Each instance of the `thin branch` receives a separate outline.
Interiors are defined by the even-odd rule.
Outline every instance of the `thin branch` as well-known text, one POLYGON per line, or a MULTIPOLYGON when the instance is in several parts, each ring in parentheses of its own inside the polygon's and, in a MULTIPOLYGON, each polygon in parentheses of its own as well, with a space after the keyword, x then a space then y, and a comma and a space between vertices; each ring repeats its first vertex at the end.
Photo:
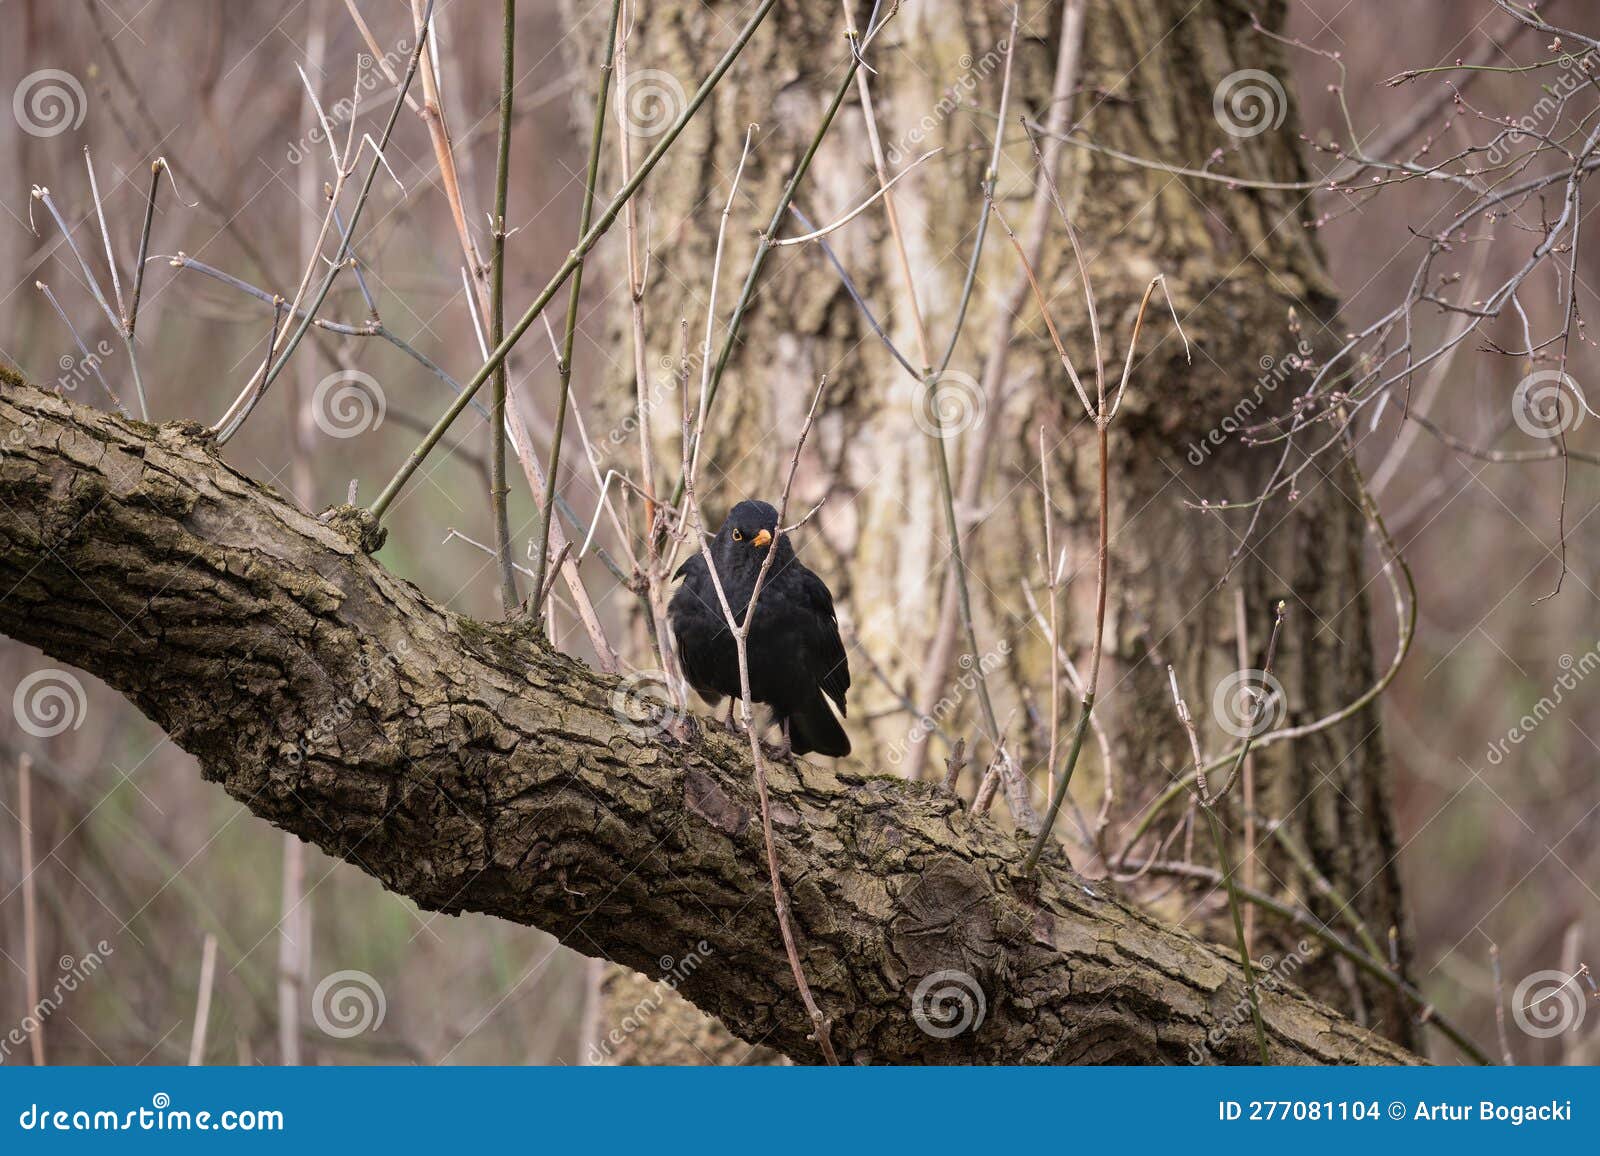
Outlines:
POLYGON ((208 1029, 211 1000, 215 974, 217 939, 215 935, 208 932, 205 936, 203 944, 201 969, 196 1000, 196 1008, 188 1055, 188 1066, 200 1066, 203 1062, 208 1029))
POLYGON ((748 656, 748 637, 755 618, 756 604, 774 561, 802 451, 828 382, 823 376, 798 437, 778 509, 777 534, 765 554, 748 599, 740 614, 735 612, 729 602, 704 532, 704 521, 694 487, 688 456, 690 441, 686 410, 683 442, 685 497, 696 521, 695 536, 727 624, 735 642, 741 685, 741 698, 747 724, 762 819, 765 848, 776 913, 788 961, 800 995, 813 1026, 813 1036, 829 1065, 839 1064, 830 1039, 831 1021, 817 1005, 803 970, 789 914, 789 902, 783 886, 773 830, 767 783, 767 765, 758 731, 755 725, 748 656))
POLYGON ((450 406, 380 494, 369 512, 380 521, 399 493, 462 410, 567 281, 589 251, 607 231, 717 85, 776 4, 778 0, 763 0, 720 60, 693 95, 684 110, 641 163, 633 178, 625 183, 549 281, 472 378, 465 384, 462 396, 450 406))
MULTIPOLYGON (((504 294, 506 227, 515 67, 516 0, 503 0, 502 69, 491 262, 490 340, 497 346, 504 336, 504 294)), ((506 474, 506 434, 505 423, 508 389, 507 368, 503 359, 495 372, 492 396, 490 497, 496 556, 499 568, 503 614, 511 616, 520 602, 512 560, 507 506, 509 491, 506 474)))
MULTIPOLYGON (((557 365, 559 384, 555 422, 545 474, 545 487, 540 504, 543 520, 536 540, 537 546, 534 561, 536 593, 543 589, 550 547, 550 527, 554 520, 554 496, 559 478, 565 426, 570 403, 572 366, 585 262, 580 258, 570 277, 567 309, 560 357, 557 365)), ((604 136, 605 120, 622 0, 613 0, 593 108, 590 147, 578 227, 580 239, 588 232, 592 216, 604 136)))
MULTIPOLYGON (((18 759, 18 820, 20 831, 20 869, 22 873, 24 920, 24 965, 27 1005, 30 1010, 40 1007, 40 988, 36 870, 32 825, 32 757, 24 752, 18 759)), ((30 1016, 27 1035, 34 1066, 45 1066, 44 1016, 30 1016)))
POLYGON ((836 231, 856 218, 878 200, 886 196, 889 190, 903 178, 929 158, 943 151, 942 146, 924 153, 915 159, 874 193, 840 218, 826 225, 800 236, 778 239, 770 243, 774 247, 798 245, 820 239, 836 231))

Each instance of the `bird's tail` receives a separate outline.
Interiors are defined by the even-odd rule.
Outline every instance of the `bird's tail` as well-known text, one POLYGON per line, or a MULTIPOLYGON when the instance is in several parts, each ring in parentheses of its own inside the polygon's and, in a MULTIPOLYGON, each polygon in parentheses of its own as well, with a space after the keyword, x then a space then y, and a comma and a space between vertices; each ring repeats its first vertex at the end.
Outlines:
POLYGON ((799 756, 814 752, 830 757, 840 758, 849 755, 851 746, 848 736, 821 693, 817 693, 789 716, 791 742, 793 754, 799 756))

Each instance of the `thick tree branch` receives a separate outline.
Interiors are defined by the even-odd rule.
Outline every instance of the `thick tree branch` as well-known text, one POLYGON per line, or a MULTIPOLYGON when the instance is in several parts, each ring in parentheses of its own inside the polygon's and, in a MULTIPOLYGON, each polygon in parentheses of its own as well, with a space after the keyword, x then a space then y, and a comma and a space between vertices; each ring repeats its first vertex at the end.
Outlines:
MULTIPOLYGON (((747 748, 683 722, 633 724, 616 707, 623 685, 550 650, 517 623, 480 623, 443 610, 367 556, 357 539, 374 536, 358 511, 342 509, 323 523, 223 463, 192 424, 154 427, 77 406, 6 376, 0 397, 0 631, 105 679, 198 758, 204 773, 259 815, 356 865, 429 910, 484 912, 545 929, 573 947, 654 975, 695 953, 678 990, 740 1035, 807 1062, 819 1060, 773 917, 747 748)), ((832 1014, 839 1055, 863 1062, 1187 1062, 1198 1046, 1213 1060, 1249 1062, 1255 1052, 1240 969, 1226 952, 1152 921, 1048 859, 1034 880, 1020 871, 1025 848, 935 786, 808 765, 774 768, 770 786, 781 864, 806 972, 832 1014), (984 992, 982 1024, 947 1039, 925 1032, 911 1014, 916 991, 930 975, 961 971, 984 992)), ((1416 1058, 1284 985, 1261 999, 1275 1061, 1414 1063, 1416 1058)))

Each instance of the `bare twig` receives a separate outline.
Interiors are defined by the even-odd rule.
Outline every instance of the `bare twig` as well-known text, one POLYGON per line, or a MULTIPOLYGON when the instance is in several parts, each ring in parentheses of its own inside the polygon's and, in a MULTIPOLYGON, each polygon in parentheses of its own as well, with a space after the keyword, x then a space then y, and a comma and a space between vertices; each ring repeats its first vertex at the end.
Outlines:
POLYGON ((739 613, 730 605, 704 534, 704 522, 696 495, 689 460, 689 421, 685 417, 683 473, 685 496, 696 525, 694 533, 727 624, 735 643, 741 683, 741 697, 750 743, 761 810, 765 847, 778 924, 795 982, 813 1026, 813 1035, 829 1065, 839 1064, 830 1037, 831 1022, 816 1003, 803 969, 789 915, 789 905, 781 877, 767 789, 767 768, 759 734, 755 725, 747 645, 759 597, 776 556, 778 536, 782 534, 799 460, 828 382, 823 376, 798 437, 778 509, 777 529, 772 543, 768 548, 746 604, 739 613))
MULTIPOLYGON (((36 1009, 40 1006, 39 941, 35 861, 32 824, 32 757, 24 752, 18 759, 18 813, 24 916, 24 966, 28 1009, 36 1009)), ((45 1062, 44 1016, 31 1015, 28 1022, 28 1035, 31 1058, 35 1066, 43 1066, 45 1062)))
POLYGON ((146 202, 146 211, 141 229, 128 308, 123 327, 130 341, 134 339, 143 284, 160 176, 167 166, 164 158, 158 157, 151 165, 151 181, 146 202))
MULTIPOLYGON (((1271 1060, 1253 966, 1248 951, 1238 889, 1226 838, 1202 778, 1197 781, 1195 795, 1212 835, 1233 921, 1250 1009, 1255 1030, 1261 1064, 1270 1066, 1271 1060)), ((1203 763, 1197 732, 1192 718, 1179 690, 1175 671, 1169 665, 1168 670, 1175 707, 1189 739, 1195 766, 1200 767, 1203 763)), ((1259 710, 1261 703, 1254 706, 1259 710)))
MULTIPOLYGON (((1365 974, 1404 996, 1419 1012, 1418 1020, 1436 1027, 1471 1059, 1482 1066, 1493 1062, 1451 1019, 1442 1013, 1419 991, 1389 967, 1383 959, 1375 959, 1338 936, 1312 914, 1260 892, 1238 886, 1237 891, 1239 898, 1275 915, 1311 935, 1337 954, 1351 962, 1365 974)), ((1207 866, 1184 862, 1148 861, 1131 865, 1141 872, 1191 879, 1218 886, 1223 884, 1222 873, 1207 866)))
POLYGON ((208 931, 204 939, 195 1015, 188 1054, 188 1066, 201 1066, 204 1057, 215 973, 217 937, 208 931))

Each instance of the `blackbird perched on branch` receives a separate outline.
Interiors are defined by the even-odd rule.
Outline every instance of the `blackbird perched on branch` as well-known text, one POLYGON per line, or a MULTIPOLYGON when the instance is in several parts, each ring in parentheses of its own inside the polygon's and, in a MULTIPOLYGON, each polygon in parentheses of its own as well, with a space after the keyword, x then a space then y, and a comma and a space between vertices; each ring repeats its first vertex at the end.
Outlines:
MULTIPOLYGON (((850 679, 847 656, 839 635, 831 592, 822 580, 798 560, 787 534, 779 532, 778 511, 766 502, 746 500, 733 507, 709 548, 720 583, 737 621, 742 625, 754 587, 769 548, 776 552, 759 596, 746 645, 752 700, 770 706, 794 756, 815 752, 836 758, 850 754, 850 741, 826 699, 831 699, 843 716, 850 679)), ((681 666, 690 685, 713 707, 726 696, 738 701, 742 694, 736 644, 702 554, 696 551, 674 574, 684 580, 669 604, 668 616, 681 666)))

